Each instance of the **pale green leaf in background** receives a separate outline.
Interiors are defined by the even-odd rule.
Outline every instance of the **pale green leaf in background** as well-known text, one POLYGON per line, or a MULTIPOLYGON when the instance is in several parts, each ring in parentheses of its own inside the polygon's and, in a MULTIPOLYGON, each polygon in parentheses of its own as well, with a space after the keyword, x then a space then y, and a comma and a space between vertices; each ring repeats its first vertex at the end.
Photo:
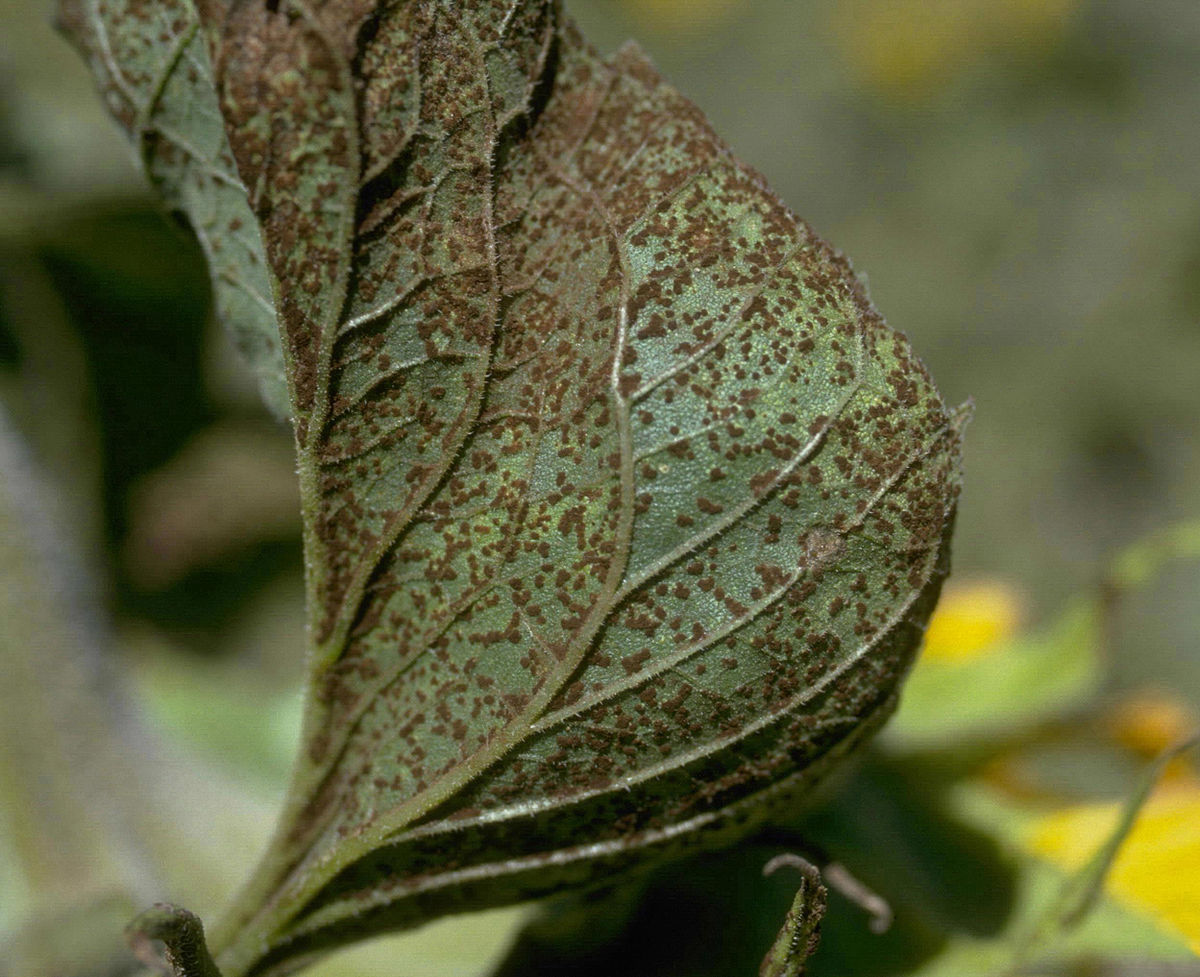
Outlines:
POLYGON ((1100 688, 1103 676, 1101 652, 1104 610, 1095 599, 1080 599, 1072 603, 1043 631, 1013 637, 980 655, 960 661, 923 660, 906 687, 900 710, 884 735, 888 746, 900 750, 965 750, 995 747, 1005 739, 1086 705, 1100 688))

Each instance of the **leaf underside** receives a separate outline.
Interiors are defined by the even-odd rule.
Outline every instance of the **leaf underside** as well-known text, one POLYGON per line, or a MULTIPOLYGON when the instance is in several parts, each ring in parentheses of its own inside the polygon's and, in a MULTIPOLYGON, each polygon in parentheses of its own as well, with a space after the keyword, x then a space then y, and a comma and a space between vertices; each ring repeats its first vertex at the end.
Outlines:
POLYGON ((168 203, 186 213, 210 253, 220 312, 247 344, 268 390, 287 390, 303 491, 312 645, 305 743, 278 840, 214 941, 225 974, 285 973, 298 958, 362 934, 539 893, 704 837, 745 831, 772 799, 793 797, 888 714, 943 575, 958 481, 959 415, 948 412, 904 338, 886 328, 844 260, 785 208, 633 46, 602 60, 551 3, 534 0, 355 0, 188 3, 184 0, 69 0, 62 15, 168 203))

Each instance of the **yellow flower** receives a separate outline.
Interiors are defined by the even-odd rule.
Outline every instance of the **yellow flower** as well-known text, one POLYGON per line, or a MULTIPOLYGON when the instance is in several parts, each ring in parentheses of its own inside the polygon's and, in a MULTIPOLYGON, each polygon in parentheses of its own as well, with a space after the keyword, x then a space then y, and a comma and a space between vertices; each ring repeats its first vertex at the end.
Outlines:
MULTIPOLYGON (((1174 781, 1156 790, 1143 809, 1119 853, 1106 882, 1106 890, 1114 898, 1155 921, 1162 928, 1183 941, 1200 956, 1200 781, 1193 777, 1186 781, 1174 781)), ((1069 872, 1083 866, 1111 832, 1119 815, 1119 804, 1099 804, 1069 807, 1037 819, 1031 826, 1026 842, 1030 850, 1069 872)))
POLYGON ((1145 757, 1153 757, 1186 738, 1192 731, 1200 727, 1200 720, 1188 706, 1170 695, 1157 691, 1145 691, 1125 700, 1114 709, 1109 720, 1109 727, 1114 739, 1127 748, 1145 757))
POLYGON ((997 647, 999 643, 1013 636, 1022 618, 1022 603, 1015 589, 1006 583, 986 580, 972 583, 947 585, 925 635, 923 660, 955 662, 976 658, 997 647))

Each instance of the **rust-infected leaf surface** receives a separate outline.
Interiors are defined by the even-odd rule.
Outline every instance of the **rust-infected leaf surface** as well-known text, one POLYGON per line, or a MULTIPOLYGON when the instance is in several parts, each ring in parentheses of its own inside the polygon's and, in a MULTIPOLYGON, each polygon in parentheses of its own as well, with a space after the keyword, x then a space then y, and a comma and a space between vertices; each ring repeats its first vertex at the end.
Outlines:
MULTIPOLYGON (((215 91, 240 186, 269 266, 297 436, 305 515, 312 642, 305 745, 277 843, 213 941, 226 976, 285 972, 290 960, 364 933, 546 891, 675 847, 745 830, 770 804, 794 796, 887 716, 942 577, 958 481, 959 417, 948 412, 905 340, 882 323, 847 264, 733 158, 699 113, 630 46, 602 60, 551 4, 526 0, 208 2, 200 8, 215 91)), ((172 5, 179 18, 163 35, 182 39, 196 21, 180 0, 114 9, 108 0, 73 0, 85 49, 172 5)), ((106 85, 127 69, 102 57, 106 85)))
POLYGON ((127 131, 143 169, 168 206, 186 216, 208 260, 217 315, 229 329, 256 376, 268 407, 280 417, 288 415, 288 395, 271 290, 271 277, 265 259, 262 238, 230 152, 208 53, 188 0, 63 0, 59 8, 59 24, 88 60, 110 111, 127 131))

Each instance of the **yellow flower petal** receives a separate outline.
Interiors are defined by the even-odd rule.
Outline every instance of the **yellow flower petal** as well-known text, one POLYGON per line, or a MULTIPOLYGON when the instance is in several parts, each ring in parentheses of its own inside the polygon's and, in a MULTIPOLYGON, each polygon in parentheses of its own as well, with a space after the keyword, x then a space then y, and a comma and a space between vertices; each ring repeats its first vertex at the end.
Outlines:
POLYGON ((947 586, 926 632, 923 656, 926 660, 960 661, 978 657, 1014 634, 1022 617, 1021 601, 1014 588, 998 580, 947 586))
MULTIPOLYGON (((1200 956, 1200 782, 1194 778, 1185 783, 1176 782, 1155 791, 1143 809, 1119 853, 1106 882, 1106 890, 1114 898, 1148 917, 1187 943, 1200 956)), ((1069 871, 1081 868, 1112 831, 1120 811, 1117 804, 1071 806, 1036 820, 1026 841, 1030 850, 1069 871)))

